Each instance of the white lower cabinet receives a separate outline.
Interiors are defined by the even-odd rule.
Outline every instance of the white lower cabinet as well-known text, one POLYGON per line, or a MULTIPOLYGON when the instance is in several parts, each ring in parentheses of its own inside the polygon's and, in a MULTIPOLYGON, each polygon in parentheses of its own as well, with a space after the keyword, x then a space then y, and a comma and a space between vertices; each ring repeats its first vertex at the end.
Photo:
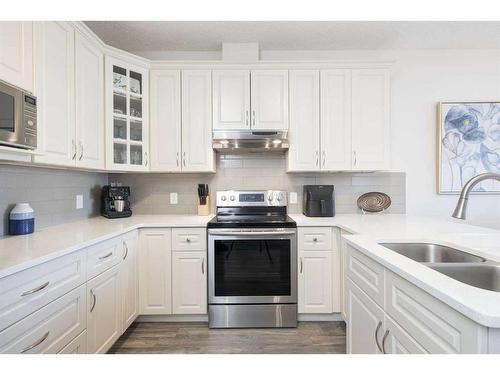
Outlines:
POLYGON ((137 231, 127 236, 124 236, 123 243, 124 252, 121 265, 120 276, 120 281, 122 289, 122 333, 128 328, 137 317, 139 312, 138 271, 138 264, 137 257, 139 240, 137 231))
POLYGON ((172 314, 171 293, 171 229, 143 229, 140 233, 139 276, 140 314, 150 315, 153 314, 172 314))
POLYGON ((450 354, 488 353, 488 329, 474 322, 413 284, 386 269, 380 264, 350 246, 346 246, 347 253, 346 262, 345 292, 346 296, 347 349, 348 353, 402 353, 411 354, 416 353, 450 354))
POLYGON ((188 251, 173 252, 172 261, 172 288, 173 314, 207 314, 207 298, 206 251, 196 251, 188 252, 188 251))
POLYGON ((384 311, 348 278, 346 281, 346 311, 347 323, 347 353, 352 354, 376 354, 381 353, 380 339, 385 331, 383 326, 384 320, 384 311))
POLYGON ((386 353, 391 354, 424 354, 428 353, 425 349, 396 323, 387 315, 385 317, 385 326, 386 330, 384 331, 385 341, 382 337, 382 346, 386 353))
POLYGON ((86 354, 87 352, 87 334, 86 330, 85 330, 61 350, 58 354, 86 354))
POLYGON ((121 334, 121 295, 119 271, 120 266, 116 266, 106 271, 87 282, 87 349, 89 353, 105 353, 119 337, 121 334))
POLYGON ((298 313, 330 313, 333 311, 332 302, 333 295, 332 288, 333 287, 332 278, 333 269, 332 265, 332 253, 329 251, 301 251, 299 254, 299 268, 298 283, 299 287, 298 294, 298 313))
POLYGON ((20 321, 0 332, 0 353, 24 353, 29 354, 42 353, 53 354, 57 353, 68 344, 86 328, 86 308, 85 285, 82 285, 54 301, 20 321))

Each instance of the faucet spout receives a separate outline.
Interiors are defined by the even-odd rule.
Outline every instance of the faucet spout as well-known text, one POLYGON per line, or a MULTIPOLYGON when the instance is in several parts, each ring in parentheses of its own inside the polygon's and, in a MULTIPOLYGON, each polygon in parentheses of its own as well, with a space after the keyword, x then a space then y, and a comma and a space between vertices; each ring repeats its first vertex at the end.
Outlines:
POLYGON ((496 180, 500 181, 500 174, 489 172, 488 173, 484 173, 476 176, 470 179, 463 187, 458 201, 454 211, 452 215, 455 218, 461 219, 465 220, 467 211, 467 207, 468 199, 470 193, 476 184, 482 181, 490 179, 496 180))

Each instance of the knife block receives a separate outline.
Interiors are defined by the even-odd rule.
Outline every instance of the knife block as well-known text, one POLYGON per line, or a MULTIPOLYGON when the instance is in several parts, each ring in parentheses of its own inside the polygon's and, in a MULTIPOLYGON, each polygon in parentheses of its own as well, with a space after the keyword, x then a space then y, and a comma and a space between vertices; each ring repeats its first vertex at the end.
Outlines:
POLYGON ((210 196, 207 196, 206 199, 206 204, 204 205, 198 205, 198 216, 208 216, 210 213, 210 196))

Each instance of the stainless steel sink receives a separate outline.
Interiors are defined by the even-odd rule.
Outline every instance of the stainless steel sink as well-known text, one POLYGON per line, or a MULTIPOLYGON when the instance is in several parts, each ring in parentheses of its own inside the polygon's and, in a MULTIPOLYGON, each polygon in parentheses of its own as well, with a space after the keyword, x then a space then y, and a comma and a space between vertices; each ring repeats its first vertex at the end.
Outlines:
POLYGON ((485 262, 484 258, 477 256, 449 247, 441 245, 429 243, 380 243, 380 245, 392 250, 415 261, 423 263, 478 263, 485 262))
POLYGON ((427 265, 431 268, 445 275, 463 283, 476 287, 492 291, 500 292, 500 265, 494 264, 477 264, 451 265, 437 265, 439 264, 427 265))

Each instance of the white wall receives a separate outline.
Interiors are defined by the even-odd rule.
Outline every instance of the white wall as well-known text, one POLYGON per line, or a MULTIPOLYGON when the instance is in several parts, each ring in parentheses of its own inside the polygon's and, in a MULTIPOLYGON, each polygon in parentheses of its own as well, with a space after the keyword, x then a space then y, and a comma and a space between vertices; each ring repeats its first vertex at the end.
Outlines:
MULTIPOLYGON (((436 190, 436 152, 437 102, 449 100, 500 100, 500 50, 381 50, 379 51, 260 51, 262 60, 375 59, 395 60, 391 77, 392 81, 392 111, 391 115, 392 137, 392 169, 407 172, 406 212, 413 214, 426 214, 450 217, 458 196, 437 195, 436 190)), ((500 195, 474 195, 469 202, 468 223, 500 228, 500 195)), ((173 59, 181 57, 185 59, 200 59, 206 55, 201 53, 185 54, 150 52, 142 55, 152 55, 156 58, 173 59)), ((209 57, 214 57, 217 53, 212 53, 209 57)))

